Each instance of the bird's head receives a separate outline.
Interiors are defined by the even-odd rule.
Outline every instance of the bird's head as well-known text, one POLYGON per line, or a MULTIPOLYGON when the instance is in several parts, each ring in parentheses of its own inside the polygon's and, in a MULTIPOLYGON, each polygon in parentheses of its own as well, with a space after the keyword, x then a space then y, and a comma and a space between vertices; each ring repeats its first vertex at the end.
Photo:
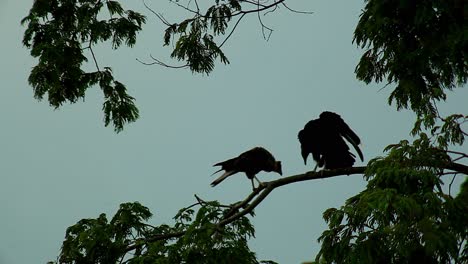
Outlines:
POLYGON ((301 154, 303 158, 305 166, 307 161, 307 156, 308 156, 310 152, 308 150, 306 146, 308 145, 306 141, 306 137, 305 133, 307 133, 303 130, 300 130, 298 134, 298 138, 301 145, 301 154))
POLYGON ((280 174, 281 176, 282 174, 282 168, 281 161, 276 161, 275 163, 275 167, 274 171, 280 174))

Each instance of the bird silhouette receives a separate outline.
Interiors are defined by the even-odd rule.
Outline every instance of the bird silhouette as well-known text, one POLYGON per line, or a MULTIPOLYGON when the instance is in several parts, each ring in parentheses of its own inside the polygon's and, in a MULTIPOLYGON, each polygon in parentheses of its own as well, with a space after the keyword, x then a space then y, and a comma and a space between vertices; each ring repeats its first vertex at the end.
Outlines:
POLYGON ((316 164, 314 171, 319 167, 323 167, 326 169, 331 169, 352 167, 355 161, 355 155, 348 150, 350 150, 343 138, 353 145, 362 162, 364 160, 363 155, 358 145, 360 144, 360 138, 351 129, 338 114, 326 111, 321 113, 318 119, 312 120, 307 123, 303 130, 299 131, 298 136, 301 146, 301 154, 304 160, 304 164, 307 164, 307 158, 310 153, 316 162, 316 164))
POLYGON ((225 170, 223 174, 211 183, 212 188, 228 177, 239 172, 244 172, 249 179, 251 180, 253 189, 255 189, 253 179, 257 180, 260 185, 261 183, 255 175, 261 171, 270 172, 274 171, 282 175, 282 169, 280 161, 276 161, 273 155, 265 149, 261 147, 256 147, 241 154, 237 157, 221 162, 215 164, 212 166, 221 166, 221 169, 212 174, 214 174, 220 171, 225 170))

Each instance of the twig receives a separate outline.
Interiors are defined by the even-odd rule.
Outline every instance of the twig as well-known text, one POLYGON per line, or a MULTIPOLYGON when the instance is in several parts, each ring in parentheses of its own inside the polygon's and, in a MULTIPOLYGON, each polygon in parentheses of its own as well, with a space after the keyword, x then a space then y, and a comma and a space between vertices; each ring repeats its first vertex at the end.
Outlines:
POLYGON ((458 173, 454 173, 453 177, 449 185, 449 189, 448 193, 449 191, 449 196, 451 196, 451 188, 455 178, 457 174, 458 173))
POLYGON ((301 11, 293 9, 286 5, 286 3, 282 3, 283 6, 290 11, 295 13, 304 14, 312 14, 315 12, 309 11, 301 11))
POLYGON ((273 9, 268 11, 264 13, 264 17, 265 16, 269 14, 272 13, 278 9, 278 5, 276 5, 273 9))
POLYGON ((164 24, 168 26, 172 26, 171 25, 162 15, 157 13, 147 5, 145 1, 143 0, 143 3, 146 8, 151 12, 164 24))
POLYGON ((462 152, 447 150, 445 150, 449 153, 460 155, 466 158, 468 158, 468 155, 462 152))
POLYGON ((233 28, 226 38, 224 40, 219 46, 219 48, 221 48, 231 36, 240 22, 241 20, 245 15, 244 13, 238 20, 235 24, 233 28))
POLYGON ((200 10, 197 0, 194 0, 197 10, 197 12, 200 12, 200 10))
MULTIPOLYGON (((194 195, 197 200, 199 205, 205 205, 211 203, 209 202, 208 202, 200 198, 198 195, 194 194, 194 195)), ((232 205, 229 205, 219 204, 215 206, 218 206, 216 207, 228 208, 232 208, 232 205)), ((216 201, 212 201, 210 202, 214 202, 216 201)))
MULTIPOLYGON (((258 11, 257 14, 257 16, 261 26, 263 38, 268 41, 270 38, 273 31, 272 29, 264 25, 263 21, 262 20, 260 15, 260 11, 258 11), (267 38, 265 34, 265 29, 269 30, 269 33, 267 38)), ((259 5, 257 10, 260 10, 260 6, 259 5)), ((274 9, 275 10, 277 6, 277 4, 274 9)))
POLYGON ((164 67, 177 69, 181 68, 185 68, 189 66, 189 64, 186 64, 178 66, 169 65, 150 55, 151 59, 153 59, 153 62, 144 62, 137 58, 135 59, 139 62, 143 64, 148 66, 157 64, 158 65, 164 66, 164 67))
POLYGON ((88 50, 89 49, 91 53, 96 67, 99 72, 100 72, 100 69, 96 58, 92 48, 92 41, 90 41, 88 46, 88 50))
POLYGON ((173 1, 171 0, 170 2, 189 12, 192 13, 196 14, 198 16, 203 16, 199 13, 199 9, 198 11, 193 10, 189 8, 188 9, 188 5, 186 6, 185 6, 181 4, 177 2, 179 1, 173 1))
POLYGON ((255 2, 246 0, 241 1, 247 3, 257 6, 261 6, 264 7, 266 6, 260 3, 258 2, 260 1, 255 2))

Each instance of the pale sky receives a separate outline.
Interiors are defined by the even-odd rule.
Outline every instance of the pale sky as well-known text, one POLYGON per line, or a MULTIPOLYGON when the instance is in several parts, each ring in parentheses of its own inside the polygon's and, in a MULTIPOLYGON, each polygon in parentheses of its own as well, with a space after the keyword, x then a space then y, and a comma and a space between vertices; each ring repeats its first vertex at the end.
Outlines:
MULTIPOLYGON (((264 22, 275 31, 268 42, 262 39, 261 29, 255 16, 245 19, 223 49, 232 63, 226 66, 219 63, 212 74, 207 76, 193 74, 187 70, 178 70, 139 64, 135 58, 144 60, 152 55, 174 64, 179 62, 169 60, 170 49, 162 46, 163 24, 146 11, 141 1, 122 1, 124 6, 148 14, 148 20, 134 48, 110 51, 108 43, 96 50, 100 66, 112 66, 116 79, 125 84, 140 110, 141 118, 116 135, 111 127, 103 127, 102 94, 97 86, 88 90, 85 101, 53 110, 46 101, 38 102, 26 80, 35 61, 21 43, 24 28, 19 24, 32 5, 32 1, 0 0, 0 33, 2 37, 0 69, 3 90, 0 99, 0 121, 2 125, 0 144, 0 173, 2 180, 0 187, 0 264, 45 263, 57 257, 67 228, 83 218, 96 218, 101 213, 107 213, 109 220, 123 202, 139 201, 153 212, 152 224, 172 223, 172 218, 180 208, 194 203, 194 193, 206 200, 216 200, 226 204, 241 200, 251 191, 250 180, 240 174, 229 178, 215 188, 210 187, 214 163, 233 157, 255 146, 265 146, 283 165, 283 176, 295 175, 313 169, 314 163, 304 166, 300 153, 297 134, 304 124, 326 110, 338 112, 361 138, 365 164, 372 158, 383 155, 382 150, 387 145, 408 137, 414 117, 411 111, 399 111, 386 103, 391 87, 380 90, 384 84, 367 85, 355 79, 354 70, 362 51, 352 44, 352 34, 364 1, 287 1, 292 8, 315 12, 311 15, 294 14, 283 8, 265 17, 264 22)), ((250 241, 251 248, 262 259, 269 259, 286 264, 312 260, 320 248, 317 239, 326 227, 322 214, 327 208, 341 206, 347 198, 363 190, 366 184, 360 175, 291 184, 276 190, 256 208, 256 217, 252 219, 256 229, 256 238, 250 241)), ((466 113, 467 89, 457 89, 441 109, 444 115, 454 112, 466 113)), ((165 1, 146 1, 173 22, 187 14, 165 1)), ((279 178, 278 174, 259 173, 258 177, 265 181, 279 178)))

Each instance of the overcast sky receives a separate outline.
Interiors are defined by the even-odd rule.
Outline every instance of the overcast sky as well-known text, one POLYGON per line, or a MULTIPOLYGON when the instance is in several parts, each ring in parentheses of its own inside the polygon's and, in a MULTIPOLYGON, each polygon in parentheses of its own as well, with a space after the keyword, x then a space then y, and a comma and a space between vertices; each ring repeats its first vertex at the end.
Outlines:
MULTIPOLYGON (((98 87, 93 87, 87 92, 86 100, 54 110, 44 101, 35 100, 27 79, 35 61, 21 43, 24 28, 19 22, 27 13, 33 1, 0 0, 0 34, 2 38, 0 66, 2 93, 0 97, 0 120, 2 127, 0 142, 0 212, 0 264, 44 263, 56 259, 67 228, 83 218, 95 218, 101 213, 107 213, 109 220, 123 202, 139 201, 154 213, 153 224, 170 223, 179 209, 194 203, 194 193, 207 200, 217 200, 226 204, 243 199, 251 190, 251 184, 244 175, 233 176, 214 188, 210 187, 214 163, 233 157, 255 146, 264 146, 283 162, 283 176, 298 174, 313 169, 314 162, 304 167, 296 134, 309 120, 317 118, 322 111, 329 110, 339 113, 361 138, 365 162, 381 154, 386 145, 408 137, 415 116, 409 111, 397 111, 386 103, 391 87, 381 90, 383 84, 366 85, 356 80, 354 70, 362 51, 352 44, 352 34, 364 1, 289 1, 292 8, 313 11, 312 15, 293 14, 283 8, 265 17, 264 22, 274 30, 269 42, 263 40, 258 20, 253 16, 242 21, 232 38, 224 47, 231 64, 226 66, 219 64, 210 76, 195 75, 186 70, 177 70, 139 64, 135 58, 146 60, 150 54, 174 64, 179 63, 168 59, 170 49, 162 46, 163 25, 146 11, 140 1, 122 1, 126 7, 148 14, 148 20, 135 48, 110 51, 108 43, 96 50, 100 66, 112 66, 117 80, 125 83, 140 109, 141 118, 116 135, 111 127, 103 127, 102 95, 98 87)), ((319 249, 317 239, 326 226, 322 218, 324 209, 341 206, 347 198, 363 190, 365 183, 360 175, 292 184, 276 190, 256 208, 256 217, 252 219, 256 229, 256 238, 249 243, 260 259, 270 259, 286 264, 312 260, 319 249)), ((466 113, 467 89, 458 89, 441 109, 444 114, 455 112, 466 113)), ((187 14, 164 1, 146 1, 173 22, 187 14)), ((259 173, 259 178, 265 180, 278 179, 278 174, 259 173)))

